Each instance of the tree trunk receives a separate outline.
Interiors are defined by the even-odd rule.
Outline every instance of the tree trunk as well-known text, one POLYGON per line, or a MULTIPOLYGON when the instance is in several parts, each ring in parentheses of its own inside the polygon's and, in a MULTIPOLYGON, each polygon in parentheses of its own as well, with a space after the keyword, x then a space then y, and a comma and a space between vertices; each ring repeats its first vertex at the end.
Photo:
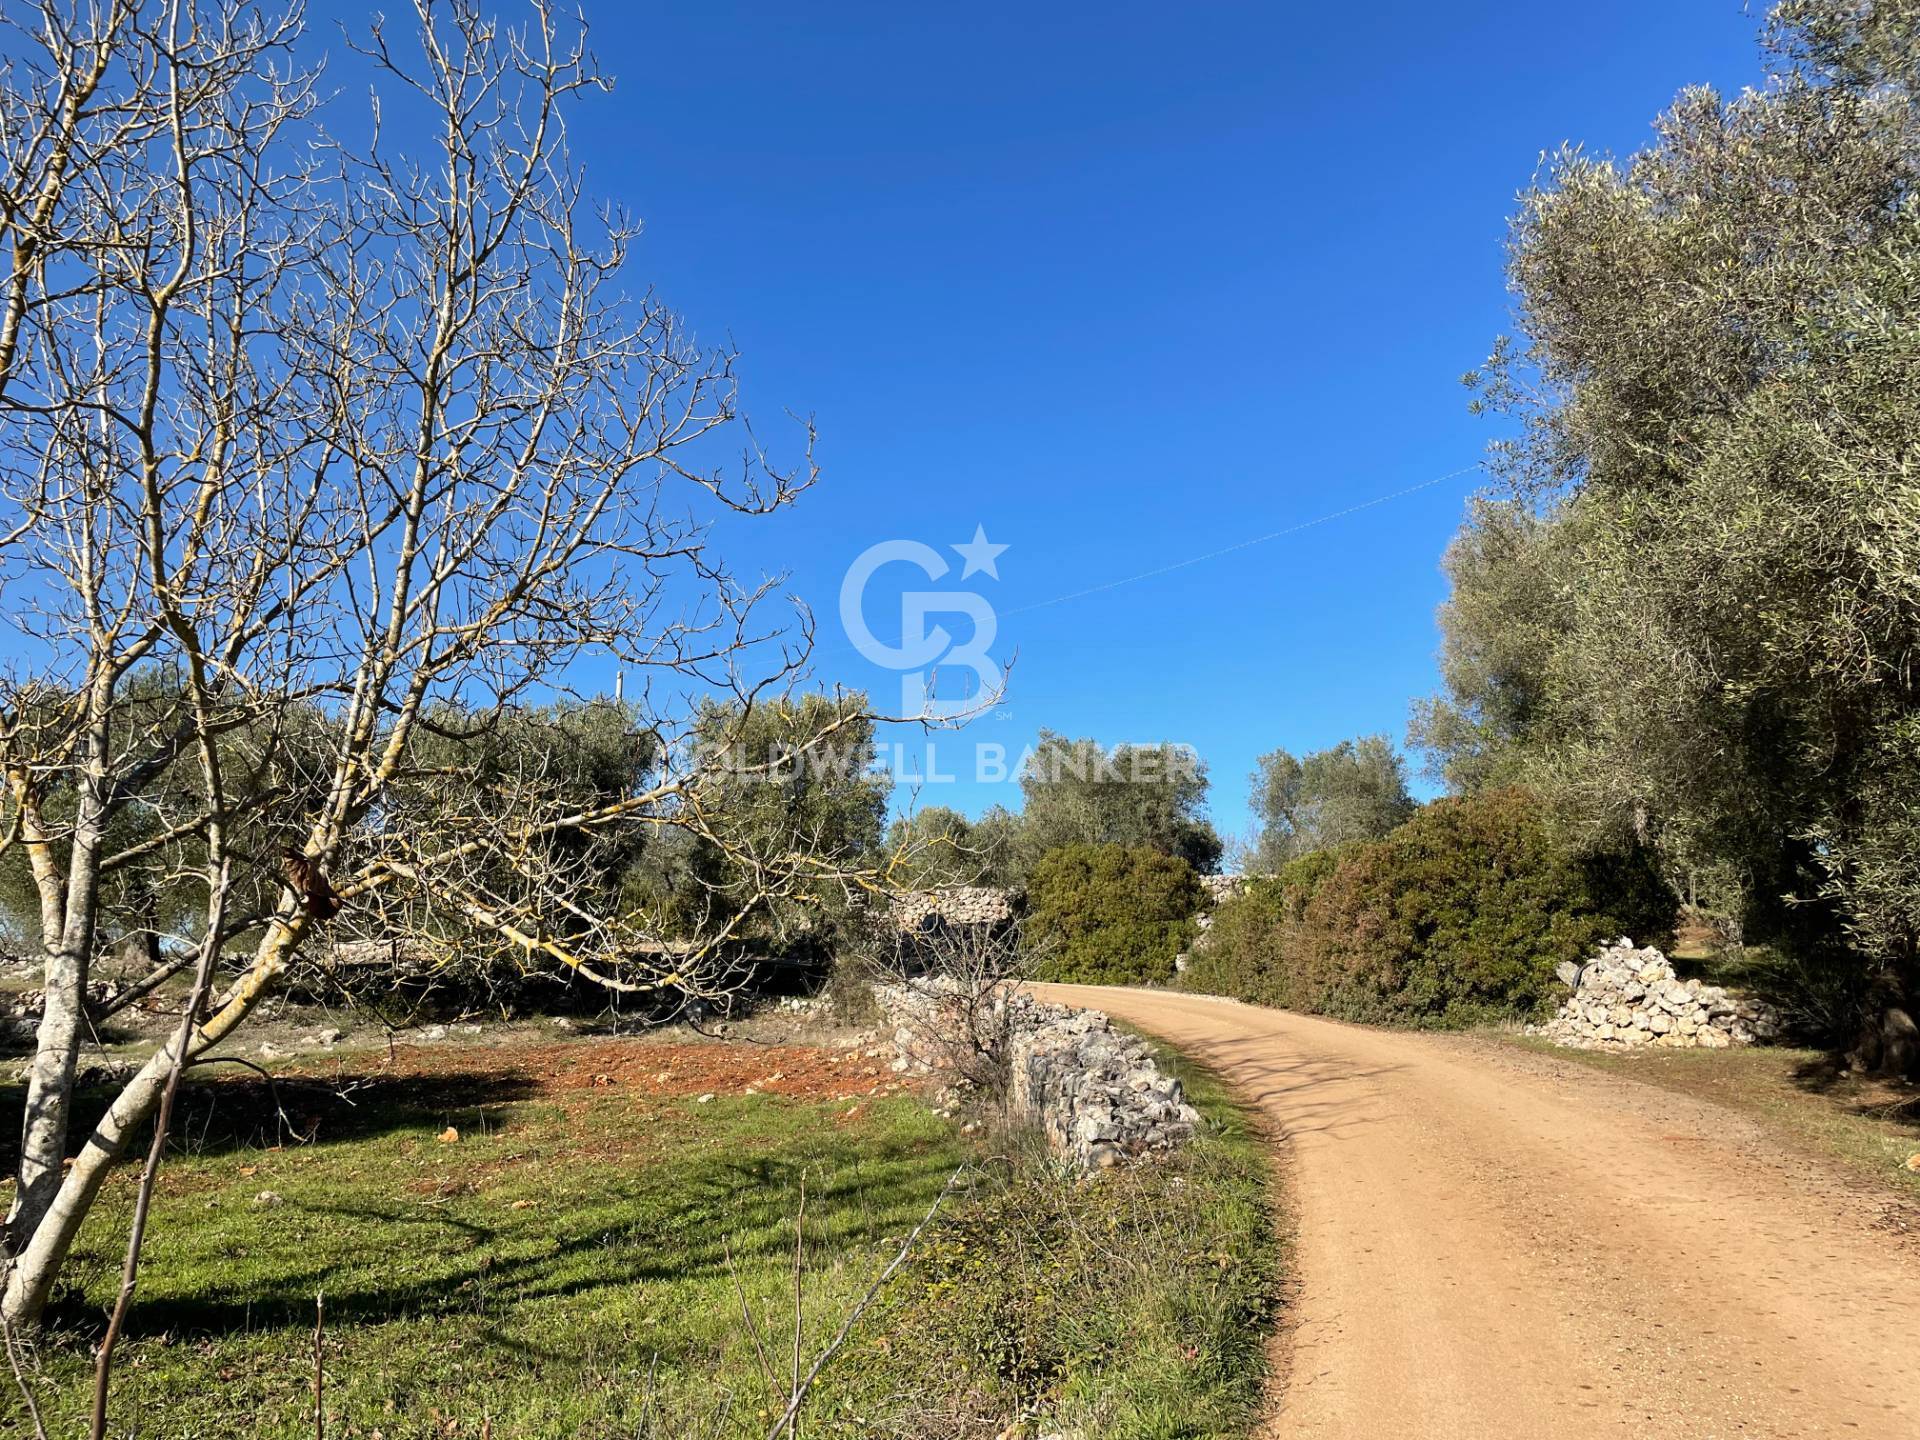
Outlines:
POLYGON ((1917 1008, 1902 987, 1889 983, 1876 988, 1870 997, 1859 1035, 1847 1058, 1852 1069, 1869 1074, 1904 1078, 1920 1073, 1920 1027, 1913 1018, 1917 1008))
POLYGON ((24 770, 8 775, 22 825, 21 835, 40 904, 43 999, 42 1019, 36 1030, 36 1052, 30 1068, 15 1198, 0 1232, 0 1253, 10 1253, 25 1241, 57 1189, 65 1138, 66 1097, 70 1091, 81 1026, 87 977, 87 951, 73 952, 67 947, 67 875, 61 871, 43 821, 39 793, 24 770))
MULTIPOLYGON (((61 1186, 78 1050, 86 1020, 85 1009, 89 967, 95 938, 100 851, 107 814, 109 726, 104 717, 94 723, 65 877, 35 875, 42 893, 43 923, 57 913, 62 922, 58 931, 47 935, 43 1010, 26 1095, 14 1202, 5 1224, 5 1249, 17 1254, 27 1246, 61 1186)), ((103 715, 111 690, 98 686, 94 700, 103 715)))
POLYGON ((37 1031, 36 1048, 29 1074, 14 1203, 6 1221, 7 1250, 18 1251, 30 1240, 61 1184, 72 1089, 83 1022, 87 977, 87 953, 75 953, 64 945, 47 955, 44 976, 44 1011, 37 1031))
MULTIPOLYGON (((174 1063, 178 1037, 172 1037, 123 1088, 79 1151, 70 1170, 56 1188, 32 1232, 17 1246, 0 1307, 9 1324, 23 1329, 37 1325, 67 1255, 111 1167, 124 1152, 135 1133, 154 1115, 174 1063)), ((223 998, 213 1015, 189 1037, 187 1053, 189 1063, 217 1045, 256 1007, 300 943, 306 927, 303 916, 274 923, 249 968, 223 998)))
POLYGON ((39 1207, 35 1225, 14 1257, 0 1309, 10 1325, 23 1329, 37 1325, 63 1262, 113 1162, 118 1159, 137 1130, 153 1115, 173 1064, 174 1042, 170 1042, 151 1058, 121 1092, 87 1140, 62 1184, 58 1163, 54 1168, 55 1189, 39 1207))

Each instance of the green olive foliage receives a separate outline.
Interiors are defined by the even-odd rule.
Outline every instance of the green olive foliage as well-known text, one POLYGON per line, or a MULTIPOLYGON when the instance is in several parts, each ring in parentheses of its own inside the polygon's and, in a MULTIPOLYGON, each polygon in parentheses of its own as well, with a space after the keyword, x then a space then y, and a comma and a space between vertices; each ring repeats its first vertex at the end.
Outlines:
POLYGON ((1073 739, 1044 729, 1023 762, 1020 779, 1023 801, 1017 844, 1022 869, 1028 872, 1050 851, 1068 845, 1147 846, 1182 859, 1203 874, 1217 870, 1225 846, 1204 814, 1209 782, 1205 766, 1191 748, 1174 744, 1123 744, 1109 748, 1090 738, 1073 739))
POLYGON ((1504 497, 1475 510, 1449 558, 1454 594, 1443 612, 1446 694, 1416 710, 1415 733, 1448 783, 1461 792, 1522 779, 1597 842, 1647 841, 1679 888, 1745 938, 1851 949, 1857 969, 1911 996, 1920 954, 1920 339, 1920 6, 1789 0, 1770 20, 1768 83, 1729 99, 1703 87, 1684 91, 1658 122, 1654 144, 1623 162, 1565 149, 1515 217, 1509 265, 1520 329, 1472 380, 1482 405, 1518 423, 1498 452, 1504 497))
POLYGON ((1406 784, 1403 761, 1386 736, 1376 735, 1343 741, 1333 747, 1298 758, 1282 748, 1259 757, 1252 781, 1252 809, 1259 826, 1255 868, 1269 873, 1293 859, 1318 850, 1382 837, 1412 814, 1415 806, 1406 784))
POLYGON ((880 853, 884 834, 887 782, 874 765, 874 728, 865 695, 808 693, 762 701, 749 708, 716 702, 702 707, 694 726, 694 743, 708 752, 712 777, 691 802, 724 821, 731 850, 704 834, 682 832, 654 849, 623 874, 628 901, 668 935, 690 934, 725 918, 737 936, 777 946, 811 943, 845 918, 849 896, 831 877, 834 865, 865 865, 880 853), (784 884, 765 894, 752 857, 758 849, 802 842, 821 858, 819 885, 784 884))
POLYGON ((1205 898, 1194 869, 1185 861, 1148 846, 1072 845, 1049 851, 1035 868, 1028 889, 1028 913, 1021 933, 1039 960, 1039 979, 1076 983, 1105 984, 1166 983, 1175 977, 1175 957, 1187 947, 1195 932, 1194 918, 1205 898))
POLYGON ((949 807, 935 805, 896 818, 887 833, 888 877, 891 883, 904 889, 925 890, 943 886, 975 885, 1010 886, 1016 883, 1015 834, 1019 819, 1001 807, 991 807, 976 821, 949 807))

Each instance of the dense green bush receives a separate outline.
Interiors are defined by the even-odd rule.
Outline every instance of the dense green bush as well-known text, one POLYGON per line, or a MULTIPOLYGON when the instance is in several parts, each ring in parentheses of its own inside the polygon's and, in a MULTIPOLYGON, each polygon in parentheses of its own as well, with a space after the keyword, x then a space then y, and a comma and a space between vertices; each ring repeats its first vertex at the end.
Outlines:
POLYGON ((1023 932, 1036 957, 1040 978, 1080 983, 1132 984, 1168 981, 1174 976, 1174 960, 1195 934, 1194 918, 1205 897, 1193 868, 1183 860, 1146 846, 1070 845, 1046 853, 1036 866, 1028 888, 1029 913, 1023 932))
POLYGON ((1230 994, 1257 1002, 1375 1022, 1443 1025, 1538 1012, 1560 990, 1552 972, 1559 962, 1582 959, 1604 940, 1624 933, 1644 942, 1666 939, 1675 903, 1643 857, 1574 854, 1555 842, 1533 797, 1517 789, 1433 802, 1383 839, 1307 857, 1222 905, 1185 981, 1192 988, 1230 994))
POLYGON ((1344 849, 1328 849, 1311 852, 1283 866, 1276 875, 1251 878, 1240 892, 1218 905, 1204 939, 1194 944, 1182 988, 1208 993, 1228 995, 1262 1004, 1286 1007, 1294 1003, 1288 981, 1283 942, 1299 924, 1305 904, 1336 865, 1344 849))

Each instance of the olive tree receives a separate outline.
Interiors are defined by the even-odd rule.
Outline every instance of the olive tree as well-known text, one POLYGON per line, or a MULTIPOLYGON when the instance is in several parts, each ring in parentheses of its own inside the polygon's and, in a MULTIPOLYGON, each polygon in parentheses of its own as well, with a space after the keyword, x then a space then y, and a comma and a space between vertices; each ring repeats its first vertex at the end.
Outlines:
POLYGON ((1748 931, 1847 954, 1865 994, 1865 1059, 1902 1068, 1920 1060, 1911 1013, 1920 970, 1920 891, 1912 797, 1920 788, 1920 422, 1920 191, 1920 13, 1911 5, 1787 0, 1771 16, 1767 84, 1734 97, 1691 88, 1659 119, 1654 144, 1624 162, 1566 149, 1521 202, 1509 260, 1520 329, 1475 377, 1482 403, 1519 421, 1502 454, 1509 511, 1478 514, 1459 548, 1444 667, 1454 693, 1423 722, 1459 784, 1521 777, 1559 799, 1561 813, 1590 830, 1624 831, 1659 847, 1682 882, 1710 875, 1748 931), (1490 772, 1485 740, 1512 751, 1490 772))
POLYGON ((1251 783, 1251 807, 1260 830, 1254 858, 1259 869, 1272 873, 1299 856, 1360 841, 1380 839, 1413 814, 1415 806, 1406 784, 1403 759, 1385 736, 1374 735, 1340 742, 1331 748, 1298 758, 1282 748, 1259 757, 1251 783))
POLYGON ((1175 743, 1121 744, 1109 748, 1093 738, 1071 738, 1044 728, 1022 763, 1019 779, 1023 800, 1016 840, 1022 872, 1027 875, 1050 850, 1070 845, 1147 846, 1182 859, 1202 873, 1216 871, 1225 846, 1204 813, 1209 783, 1206 766, 1191 747, 1175 743))
POLYGON ((949 807, 931 804, 897 818, 888 830, 887 843, 889 862, 900 884, 918 890, 960 885, 1011 886, 1015 881, 1015 839, 1018 818, 995 806, 976 821, 949 807))
POLYGON ((1482 497, 1470 504, 1468 520, 1449 546, 1442 564, 1451 589, 1438 617, 1445 640, 1439 658, 1446 693, 1414 702, 1408 742, 1427 756, 1429 775, 1458 795, 1498 788, 1524 774, 1523 750, 1542 736, 1551 719, 1545 691, 1547 662, 1571 621, 1571 591, 1561 552, 1566 535, 1528 505, 1482 497))

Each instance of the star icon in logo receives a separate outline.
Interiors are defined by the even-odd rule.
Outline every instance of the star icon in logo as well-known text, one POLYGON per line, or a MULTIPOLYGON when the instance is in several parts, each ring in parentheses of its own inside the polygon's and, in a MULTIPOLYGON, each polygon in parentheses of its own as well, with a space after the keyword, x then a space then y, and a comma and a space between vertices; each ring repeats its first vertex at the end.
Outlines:
POLYGON ((999 555, 1011 547, 1007 544, 994 544, 988 541, 983 526, 977 525, 973 539, 966 544, 950 546, 965 562, 961 576, 963 580, 979 572, 985 572, 990 578, 998 579, 996 560, 999 555))

